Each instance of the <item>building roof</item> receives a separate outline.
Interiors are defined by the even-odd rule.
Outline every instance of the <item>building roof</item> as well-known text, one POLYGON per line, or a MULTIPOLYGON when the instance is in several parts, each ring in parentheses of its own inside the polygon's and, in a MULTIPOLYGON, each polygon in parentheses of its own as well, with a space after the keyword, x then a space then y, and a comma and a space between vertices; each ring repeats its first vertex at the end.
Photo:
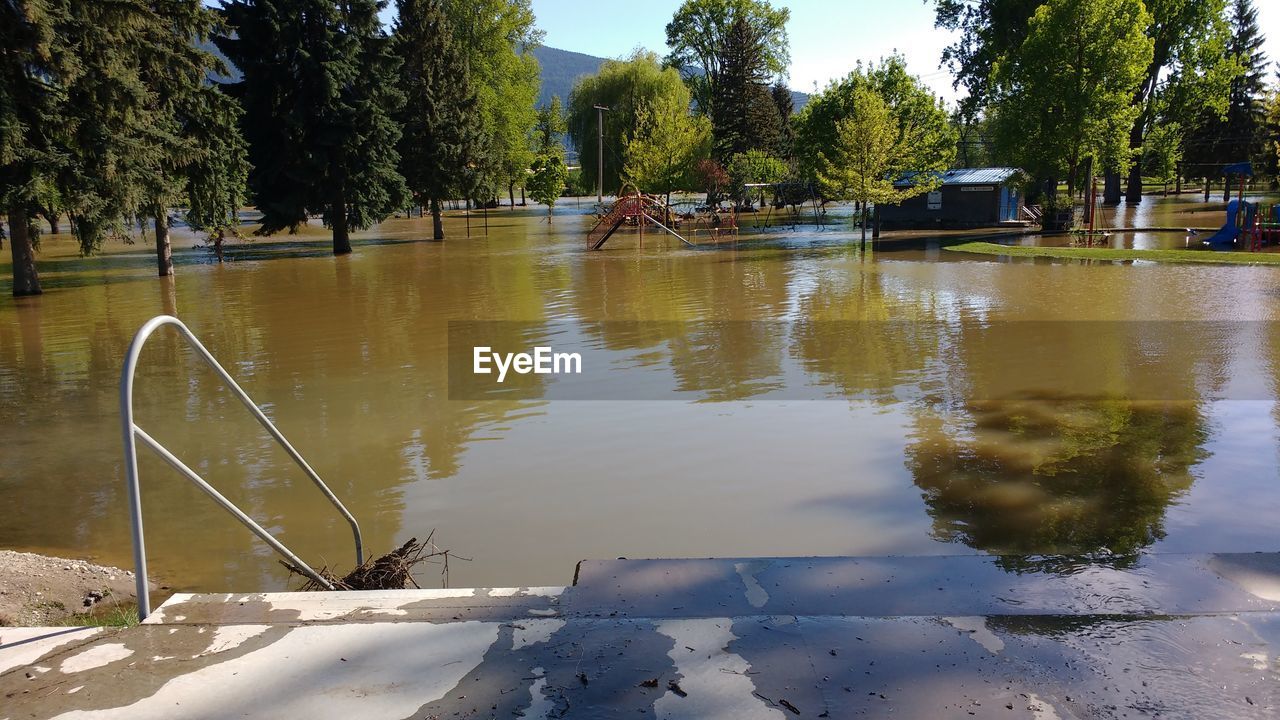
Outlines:
MULTIPOLYGON (((1001 185, 1023 172, 1015 168, 1000 167, 994 168, 952 169, 941 174, 942 186, 987 185, 1001 185)), ((915 184, 915 179, 920 173, 908 173, 894 184, 898 187, 909 187, 915 184)))

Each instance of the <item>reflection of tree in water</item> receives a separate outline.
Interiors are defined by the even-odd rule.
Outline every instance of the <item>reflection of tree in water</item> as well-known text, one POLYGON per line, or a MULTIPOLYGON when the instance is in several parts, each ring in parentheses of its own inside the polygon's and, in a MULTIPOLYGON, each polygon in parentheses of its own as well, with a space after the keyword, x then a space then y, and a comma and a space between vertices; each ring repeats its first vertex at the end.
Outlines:
POLYGON ((1193 484, 1192 467, 1206 456, 1202 448, 1207 432, 1197 403, 1139 403, 1115 399, 1083 399, 1042 395, 1006 401, 968 404, 960 417, 927 411, 918 414, 917 431, 907 451, 908 465, 934 519, 934 535, 942 541, 960 542, 1004 558, 1000 561, 1015 570, 1054 564, 1052 560, 1024 556, 1089 554, 1113 557, 1113 564, 1126 564, 1133 554, 1164 537, 1163 521, 1166 508, 1193 484))

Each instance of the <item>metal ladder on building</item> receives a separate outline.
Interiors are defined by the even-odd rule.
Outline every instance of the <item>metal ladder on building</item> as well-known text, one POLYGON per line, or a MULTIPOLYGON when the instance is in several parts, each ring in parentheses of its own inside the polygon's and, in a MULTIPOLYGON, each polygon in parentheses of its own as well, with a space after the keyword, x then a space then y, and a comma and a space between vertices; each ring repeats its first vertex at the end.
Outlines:
POLYGON ((349 523, 353 532, 357 567, 363 564, 363 541, 357 521, 300 454, 182 321, 172 316, 162 315, 153 318, 141 327, 132 340, 123 366, 120 387, 120 402, 124 447, 125 469, 132 530, 136 588, 139 619, 145 619, 151 612, 139 484, 136 441, 141 440, 180 474, 185 477, 299 570, 325 588, 332 590, 333 585, 225 497, 160 443, 139 427, 134 420, 133 397, 134 376, 140 353, 150 336, 161 327, 172 326, 192 350, 219 376, 222 381, 312 481, 349 523))

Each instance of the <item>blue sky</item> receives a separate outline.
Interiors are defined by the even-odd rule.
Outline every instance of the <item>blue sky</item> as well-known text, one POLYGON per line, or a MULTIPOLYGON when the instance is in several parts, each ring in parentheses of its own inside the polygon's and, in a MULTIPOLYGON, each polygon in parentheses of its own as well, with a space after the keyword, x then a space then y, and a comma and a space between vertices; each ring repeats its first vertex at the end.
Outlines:
MULTIPOLYGON (((905 56, 910 70, 948 102, 957 99, 950 74, 940 67, 942 49, 953 41, 953 35, 934 27, 934 5, 926 0, 773 0, 773 4, 791 9, 790 33, 792 64, 789 79, 792 88, 809 93, 848 73, 858 61, 875 61, 896 51, 905 56)), ((539 27, 545 31, 547 46, 604 57, 621 57, 640 47, 666 54, 665 26, 683 0, 651 0, 612 2, 584 2, 580 0, 532 0, 539 27)), ((1268 35, 1266 49, 1270 62, 1280 61, 1280 3, 1275 0, 1256 0, 1261 30, 1268 35)))

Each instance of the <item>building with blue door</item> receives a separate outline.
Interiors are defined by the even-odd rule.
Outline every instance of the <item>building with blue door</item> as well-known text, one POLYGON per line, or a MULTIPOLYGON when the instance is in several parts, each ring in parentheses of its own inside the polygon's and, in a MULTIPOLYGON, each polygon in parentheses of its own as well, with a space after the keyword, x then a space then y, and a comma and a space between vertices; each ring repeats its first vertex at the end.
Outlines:
MULTIPOLYGON (((940 174, 941 186, 930 192, 913 197, 897 205, 883 205, 879 207, 881 225, 887 228, 923 229, 928 228, 962 228, 992 226, 1015 222, 1020 219, 1023 200, 1021 189, 1026 174, 1016 168, 980 168, 976 169, 953 169, 940 174)), ((905 189, 915 185, 920 176, 916 174, 909 174, 895 183, 896 187, 905 189)))

